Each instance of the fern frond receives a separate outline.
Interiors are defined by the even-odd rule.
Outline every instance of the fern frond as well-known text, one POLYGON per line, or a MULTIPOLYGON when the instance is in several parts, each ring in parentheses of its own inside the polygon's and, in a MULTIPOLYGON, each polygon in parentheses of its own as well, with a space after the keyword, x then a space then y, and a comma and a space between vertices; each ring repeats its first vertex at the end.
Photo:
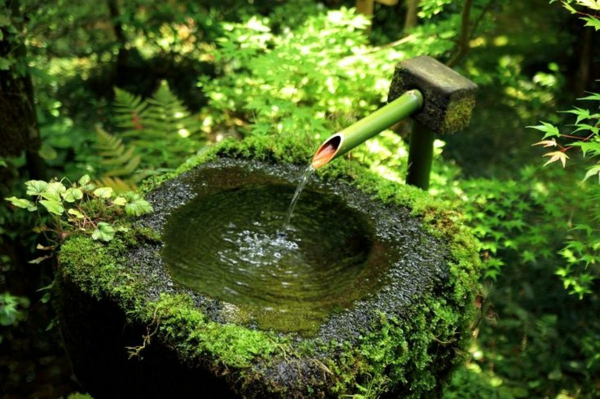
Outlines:
POLYGON ((132 145, 126 146, 120 138, 107 132, 99 126, 96 127, 97 137, 97 141, 95 146, 101 158, 100 164, 107 166, 108 169, 104 172, 104 176, 133 176, 135 173, 141 161, 140 155, 135 154, 136 147, 132 145))
MULTIPOLYGON (((203 147, 207 140, 201 133, 201 123, 170 90, 167 82, 163 81, 158 89, 151 98, 145 100, 121 89, 115 88, 115 118, 116 124, 120 129, 120 137, 128 139, 130 145, 134 144, 140 149, 149 165, 156 167, 174 167, 203 147)), ((112 147, 109 151, 115 152, 119 149, 122 159, 114 156, 108 165, 121 164, 122 168, 114 168, 111 173, 127 173, 138 166, 134 161, 130 166, 123 161, 132 161, 133 152, 129 153, 122 149, 117 148, 116 143, 109 143, 112 147)))
POLYGON ((198 119, 191 115, 185 106, 171 91, 166 81, 163 81, 158 89, 151 98, 147 100, 150 106, 146 115, 145 121, 147 124, 148 129, 152 130, 160 134, 177 135, 184 138, 200 132, 200 123, 198 119))
POLYGON ((115 98, 114 102, 115 118, 116 125, 120 128, 130 131, 131 130, 135 131, 143 128, 141 122, 148 107, 148 102, 142 99, 141 96, 137 96, 122 89, 115 87, 115 98))
POLYGON ((93 182, 96 186, 101 187, 111 187, 117 194, 121 194, 127 192, 132 191, 134 192, 138 190, 137 184, 133 181, 129 179, 124 180, 118 177, 113 177, 105 176, 98 179, 93 182))

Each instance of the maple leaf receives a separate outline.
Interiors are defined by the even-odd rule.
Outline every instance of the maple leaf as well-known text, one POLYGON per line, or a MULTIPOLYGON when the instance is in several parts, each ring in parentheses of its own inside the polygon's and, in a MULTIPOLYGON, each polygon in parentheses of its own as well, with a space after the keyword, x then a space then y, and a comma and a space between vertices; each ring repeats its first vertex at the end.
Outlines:
POLYGON ((557 146, 557 142, 553 139, 549 140, 543 140, 539 142, 532 144, 532 146, 542 145, 544 148, 549 147, 553 147, 557 146))
POLYGON ((556 152, 552 152, 542 155, 551 157, 549 161, 548 161, 543 165, 545 166, 549 164, 560 160, 561 164, 562 162, 563 169, 566 165, 566 160, 570 158, 564 152, 560 151, 554 151, 556 152))

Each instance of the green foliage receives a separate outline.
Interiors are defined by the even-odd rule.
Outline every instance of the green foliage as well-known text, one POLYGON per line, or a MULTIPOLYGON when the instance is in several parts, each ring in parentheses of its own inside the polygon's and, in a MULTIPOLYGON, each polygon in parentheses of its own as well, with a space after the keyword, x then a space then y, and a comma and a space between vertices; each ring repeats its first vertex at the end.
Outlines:
POLYGON ((226 35, 219 43, 215 56, 225 75, 217 79, 201 79, 201 85, 210 97, 209 106, 204 112, 212 118, 212 125, 229 127, 241 126, 243 133, 257 135, 283 134, 296 136, 314 146, 314 139, 320 140, 336 129, 347 125, 376 108, 375 103, 381 100, 387 87, 388 80, 382 78, 384 69, 390 77, 392 64, 389 59, 385 62, 366 52, 366 38, 363 31, 369 23, 366 19, 350 10, 342 9, 320 14, 307 16, 303 24, 292 31, 283 26, 279 26, 280 34, 273 33, 270 19, 254 17, 242 23, 225 25, 226 35), (362 98, 357 102, 352 100, 358 91, 362 98))
MULTIPOLYGON (((27 318, 27 313, 26 309, 29 307, 30 303, 29 299, 25 297, 14 296, 8 292, 0 293, 0 325, 4 327, 17 324, 27 318)), ((0 344, 2 340, 2 335, 0 335, 0 344)))
MULTIPOLYGON (((561 2, 564 8, 573 14, 578 15, 580 19, 586 22, 585 26, 593 27, 596 31, 600 30, 600 18, 598 18, 598 13, 600 10, 600 1, 596 0, 562 0, 561 2)), ((550 3, 556 2, 558 0, 550 0, 550 3)))
MULTIPOLYGON (((553 123, 543 122, 539 125, 530 127, 544 133, 541 141, 533 145, 541 145, 545 148, 552 148, 554 150, 543 155, 551 158, 545 165, 553 162, 560 161, 565 168, 568 157, 565 153, 574 148, 580 148, 583 157, 595 158, 600 156, 600 110, 600 106, 596 107, 593 106, 589 108, 575 108, 563 112, 577 116, 569 133, 562 133, 560 128, 553 123)), ((588 168, 583 181, 597 175, 600 183, 600 165, 593 165, 588 168)), ((600 105, 600 94, 590 93, 592 94, 580 99, 582 100, 598 102, 593 105, 600 105)))
MULTIPOLYGON (((579 210, 584 209, 586 213, 577 217, 570 223, 566 246, 559 251, 566 264, 560 267, 556 272, 563 280, 565 288, 582 298, 584 294, 591 294, 594 281, 599 278, 600 270, 600 230, 591 222, 597 222, 600 218, 597 206, 597 202, 600 197, 600 187, 597 183, 591 186, 581 183, 578 188, 586 194, 578 202, 579 210)), ((600 113, 595 106, 587 108, 574 108, 564 112, 576 116, 568 134, 561 132, 561 128, 552 123, 542 121, 540 125, 530 127, 544 133, 541 142, 534 143, 553 150, 543 155, 551 158, 545 165, 558 161, 565 167, 569 158, 566 154, 569 150, 579 149, 584 158, 600 158, 600 113)), ((597 163, 587 167, 583 182, 597 176, 600 183, 600 164, 597 163)), ((600 104, 600 94, 592 93, 580 100, 593 101, 594 106, 600 104)))
POLYGON ((126 146, 120 138, 107 132, 99 126, 97 126, 97 142, 95 147, 98 151, 98 155, 102 157, 100 164, 106 167, 106 171, 103 174, 104 177, 130 177, 135 173, 141 161, 140 155, 136 154, 136 147, 133 145, 126 146))
POLYGON ((75 183, 71 183, 69 187, 65 186, 61 181, 50 181, 30 180, 25 183, 27 195, 33 197, 33 201, 28 199, 13 197, 5 198, 15 207, 25 209, 30 212, 37 212, 40 204, 50 215, 54 225, 50 227, 43 226, 40 231, 50 231, 55 235, 51 238, 59 243, 69 235, 75 232, 91 233, 93 240, 111 241, 118 229, 109 224, 112 219, 122 213, 129 216, 139 216, 152 211, 151 205, 138 194, 130 192, 117 196, 111 187, 95 187, 88 175, 84 175, 75 183))
POLYGON ((105 176, 112 176, 131 175, 141 162, 138 157, 134 156, 135 146, 139 148, 145 167, 150 168, 164 167, 171 168, 179 164, 202 148, 206 141, 201 132, 201 124, 198 118, 190 113, 183 104, 171 91, 167 83, 163 81, 157 91, 147 100, 115 87, 115 99, 114 104, 116 125, 122 137, 129 140, 131 144, 128 148, 124 147, 120 139, 104 136, 103 143, 107 147, 107 154, 113 158, 103 162, 113 162, 118 165, 126 164, 123 168, 114 170, 105 176))

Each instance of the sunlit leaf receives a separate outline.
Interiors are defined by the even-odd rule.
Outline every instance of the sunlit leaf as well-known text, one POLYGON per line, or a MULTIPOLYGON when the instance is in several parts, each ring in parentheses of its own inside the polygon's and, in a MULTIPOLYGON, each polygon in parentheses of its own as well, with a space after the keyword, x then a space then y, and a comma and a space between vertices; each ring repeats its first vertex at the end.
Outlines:
POLYGON ((120 196, 120 197, 115 198, 113 201, 114 204, 120 206, 125 206, 123 205, 127 204, 127 200, 123 197, 120 196))
POLYGON ((85 216, 79 211, 75 209, 70 209, 66 212, 69 214, 75 216, 75 218, 79 219, 83 219, 85 216))
POLYGON ((595 0, 576 0, 579 5, 587 7, 594 10, 600 10, 600 2, 595 0))
POLYGON ((591 118, 591 114, 589 110, 580 108, 574 107, 574 109, 566 111, 563 112, 568 113, 570 113, 576 115, 577 117, 575 124, 579 124, 580 121, 591 118))
POLYGON ((551 140, 543 140, 539 142, 532 144, 532 146, 536 146, 541 145, 545 148, 548 147, 553 147, 557 146, 557 142, 553 139, 551 140))
POLYGON ((87 174, 81 177, 78 182, 80 184, 78 185, 84 186, 90 183, 91 179, 89 175, 87 174))
POLYGON ((577 12, 577 10, 572 7, 572 6, 565 2, 563 2, 563 7, 567 9, 572 14, 576 14, 577 12))
POLYGON ((33 211, 37 210, 37 206, 31 201, 26 199, 22 199, 12 196, 14 197, 7 198, 5 199, 15 206, 23 209, 27 209, 29 211, 33 211))
POLYGON ((74 202, 83 198, 83 192, 81 189, 77 188, 70 188, 65 191, 65 192, 61 194, 64 200, 71 203, 74 202))
POLYGON ((561 162, 563 167, 567 166, 566 165, 566 161, 569 157, 564 152, 560 151, 554 151, 556 152, 552 152, 542 155, 551 157, 550 160, 545 163, 544 166, 554 162, 559 161, 561 162))
POLYGON ((98 188, 93 192, 95 196, 102 198, 110 198, 113 194, 114 192, 112 188, 108 187, 102 187, 98 188))
POLYGON ((600 93, 592 93, 591 95, 578 99, 580 100, 585 100, 600 101, 600 93))
POLYGON ((60 201, 52 200, 48 200, 44 199, 39 201, 48 211, 50 213, 61 216, 64 212, 64 208, 60 201))
POLYGON ((598 175, 599 179, 599 184, 600 182, 600 164, 598 164, 594 166, 590 168, 589 168, 583 180, 584 181, 595 175, 598 175))
POLYGON ((30 180, 25 183, 26 187, 26 194, 29 195, 36 196, 40 195, 45 192, 48 188, 48 183, 44 181, 38 180, 30 180))
POLYGON ((560 136, 560 132, 559 132, 558 128, 550 123, 544 122, 542 120, 541 125, 532 126, 528 126, 526 127, 531 128, 544 132, 546 134, 542 137, 544 139, 555 136, 560 136))

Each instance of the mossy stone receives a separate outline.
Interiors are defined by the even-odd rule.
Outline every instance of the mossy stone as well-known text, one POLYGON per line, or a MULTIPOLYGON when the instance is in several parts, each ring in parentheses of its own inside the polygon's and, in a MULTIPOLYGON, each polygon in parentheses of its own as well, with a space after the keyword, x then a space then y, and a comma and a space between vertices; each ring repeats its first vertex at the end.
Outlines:
MULTIPOLYGON (((390 272, 399 278, 376 290, 371 297, 360 299, 351 308, 332 313, 315 334, 308 335, 260 329, 244 318, 240 307, 194 292, 173 282, 161 260, 161 230, 172 211, 185 204, 194 196, 182 182, 202 168, 222 162, 248 162, 258 168, 290 169, 308 162, 307 150, 284 141, 277 142, 259 138, 220 144, 182 166, 176 173, 145 183, 146 196, 152 203, 162 205, 153 215, 130 222, 130 232, 120 234, 109 244, 95 242, 89 236, 75 234, 62 245, 57 269, 55 302, 67 349, 78 377, 94 397, 185 397, 189 396, 235 398, 334 398, 363 393, 360 387, 369 387, 371 397, 392 398, 438 397, 440 388, 462 357, 470 336, 469 325, 474 313, 474 296, 478 288, 479 262, 473 239, 456 214, 417 189, 389 182, 346 160, 340 159, 320 170, 313 184, 319 187, 343 187, 363 193, 378 207, 396 209, 411 220, 412 232, 430 245, 414 250, 425 259, 422 270, 422 285, 401 287, 406 271, 398 264, 390 272)), ((287 178, 285 172, 276 178, 287 178)))

